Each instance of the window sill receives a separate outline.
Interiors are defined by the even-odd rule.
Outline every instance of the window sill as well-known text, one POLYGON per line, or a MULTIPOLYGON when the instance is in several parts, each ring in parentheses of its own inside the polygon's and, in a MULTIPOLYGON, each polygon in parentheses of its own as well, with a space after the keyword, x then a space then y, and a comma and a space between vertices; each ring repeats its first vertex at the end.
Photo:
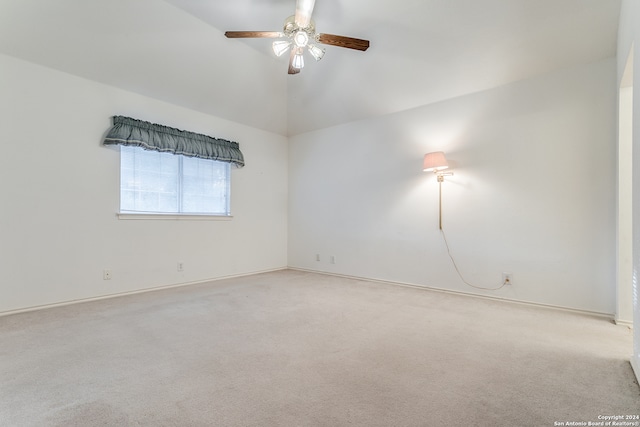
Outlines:
POLYGON ((119 220, 174 220, 178 221, 182 220, 193 221, 226 221, 230 220, 234 217, 230 215, 219 215, 197 214, 178 214, 172 213, 168 214, 160 213, 139 213, 127 212, 123 213, 121 212, 116 214, 119 220))

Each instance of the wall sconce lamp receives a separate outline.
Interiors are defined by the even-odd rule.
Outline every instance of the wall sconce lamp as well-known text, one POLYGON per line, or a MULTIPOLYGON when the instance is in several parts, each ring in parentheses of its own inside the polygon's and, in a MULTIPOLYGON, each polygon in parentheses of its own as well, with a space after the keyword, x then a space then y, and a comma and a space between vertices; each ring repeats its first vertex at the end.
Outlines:
POLYGON ((444 176, 449 176, 454 174, 451 172, 443 172, 450 167, 449 166, 443 151, 426 153, 424 157, 423 170, 426 172, 435 172, 439 186, 439 226, 448 254, 457 273, 461 280, 468 286, 478 289, 494 291, 502 288, 507 285, 511 285, 511 277, 510 273, 503 273, 503 282, 499 287, 491 287, 493 288, 477 286, 465 280, 458 267, 454 259, 448 244, 445 233, 442 227, 442 183, 444 180, 444 176))
POLYGON ((444 176, 450 176, 454 174, 451 172, 442 172, 449 168, 444 152, 439 151, 425 154, 423 165, 423 171, 428 172, 432 171, 436 174, 439 187, 439 229, 442 230, 442 183, 444 180, 444 176))

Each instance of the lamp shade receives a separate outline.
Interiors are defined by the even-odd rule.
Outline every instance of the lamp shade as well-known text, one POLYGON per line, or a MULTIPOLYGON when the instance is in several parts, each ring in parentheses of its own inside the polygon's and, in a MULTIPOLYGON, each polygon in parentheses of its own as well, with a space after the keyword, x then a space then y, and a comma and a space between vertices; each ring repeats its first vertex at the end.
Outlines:
POLYGON ((300 51, 294 55, 292 62, 292 67, 296 69, 302 69, 304 66, 304 58, 302 54, 302 51, 300 51))
POLYGON ((278 41, 274 41, 272 45, 272 48, 274 52, 278 57, 282 55, 288 50, 291 45, 291 42, 286 40, 280 40, 278 41))
POLYGON ((308 48, 308 49, 312 56, 318 61, 323 57, 325 53, 325 49, 320 48, 317 46, 310 44, 309 43, 308 48))
POLYGON ((425 154, 424 158, 423 169, 425 172, 434 171, 434 172, 446 169, 449 167, 444 152, 439 151, 425 154))

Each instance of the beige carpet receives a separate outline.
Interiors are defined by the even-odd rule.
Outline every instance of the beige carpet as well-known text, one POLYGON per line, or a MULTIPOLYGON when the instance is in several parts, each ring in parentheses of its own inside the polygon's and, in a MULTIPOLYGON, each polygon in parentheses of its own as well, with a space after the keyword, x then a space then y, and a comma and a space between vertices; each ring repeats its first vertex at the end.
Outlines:
POLYGON ((640 393, 628 361, 631 350, 631 331, 604 319, 558 311, 390 285, 353 280, 296 271, 284 271, 0 317, 0 426, 554 426, 554 422, 597 421, 599 416, 640 414, 640 393))

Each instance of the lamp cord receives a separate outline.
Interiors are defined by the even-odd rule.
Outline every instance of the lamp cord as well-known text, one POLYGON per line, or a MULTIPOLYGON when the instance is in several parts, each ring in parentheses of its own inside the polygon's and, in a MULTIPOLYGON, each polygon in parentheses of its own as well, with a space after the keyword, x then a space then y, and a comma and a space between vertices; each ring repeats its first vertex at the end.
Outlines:
POLYGON ((443 228, 440 229, 446 246, 447 252, 458 275, 462 281, 467 285, 473 288, 484 290, 489 290, 493 291, 498 290, 505 286, 507 283, 506 279, 502 284, 502 285, 496 288, 489 288, 476 286, 466 281, 462 275, 451 253, 447 239, 443 228))

